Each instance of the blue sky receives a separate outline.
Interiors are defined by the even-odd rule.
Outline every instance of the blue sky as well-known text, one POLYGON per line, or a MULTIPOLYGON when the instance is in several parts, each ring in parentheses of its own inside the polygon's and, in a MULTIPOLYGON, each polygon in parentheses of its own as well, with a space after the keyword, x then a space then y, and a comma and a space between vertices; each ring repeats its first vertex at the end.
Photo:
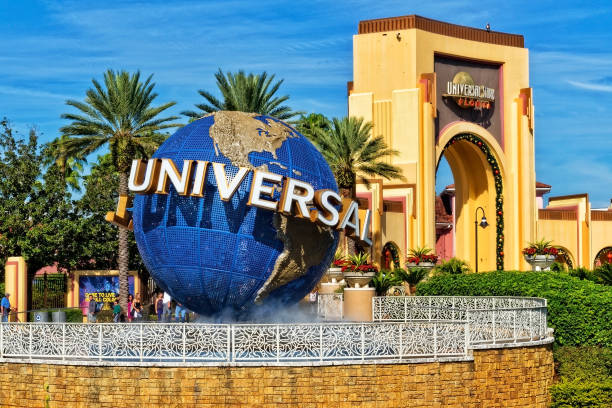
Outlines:
MULTIPOLYGON (((188 109, 201 100, 196 89, 215 90, 213 74, 219 66, 225 70, 267 71, 285 79, 281 92, 291 95, 290 104, 296 110, 321 112, 329 116, 343 116, 347 111, 346 82, 352 79, 352 38, 359 20, 413 14, 469 26, 484 27, 488 21, 493 30, 523 34, 530 52, 531 81, 536 107, 536 167, 538 180, 553 185, 552 195, 589 192, 594 207, 608 207, 612 191, 612 2, 541 1, 476 2, 472 1, 311 1, 307 2, 243 1, 188 2, 168 1, 131 2, 69 1, 4 1, 0 5, 0 115, 6 116, 22 134, 35 125, 43 134, 43 142, 57 137, 66 98, 82 99, 93 78, 99 78, 106 68, 139 70, 146 75, 153 73, 159 95, 157 102, 177 101, 173 114, 188 109)), ((446 167, 439 171, 438 187, 453 181, 446 167)))

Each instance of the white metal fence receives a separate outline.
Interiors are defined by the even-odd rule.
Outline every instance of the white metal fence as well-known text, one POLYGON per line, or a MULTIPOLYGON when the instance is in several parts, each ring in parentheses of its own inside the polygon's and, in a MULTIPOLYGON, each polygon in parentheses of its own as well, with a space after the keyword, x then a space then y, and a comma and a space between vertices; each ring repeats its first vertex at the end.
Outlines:
POLYGON ((410 321, 455 320, 464 321, 469 324, 469 345, 474 346, 480 344, 541 340, 548 336, 547 319, 547 306, 546 299, 538 298, 504 297, 455 297, 433 296, 409 296, 407 297, 375 297, 372 304, 374 321, 410 321))
POLYGON ((0 359, 21 358, 33 361, 51 360, 72 361, 154 362, 158 363, 189 362, 245 363, 249 362, 296 363, 307 361, 364 361, 369 360, 400 361, 413 358, 463 357, 468 356, 467 324, 461 321, 354 323, 297 324, 238 324, 234 325, 196 324, 168 324, 146 323, 124 324, 34 323, 0 323, 0 359))

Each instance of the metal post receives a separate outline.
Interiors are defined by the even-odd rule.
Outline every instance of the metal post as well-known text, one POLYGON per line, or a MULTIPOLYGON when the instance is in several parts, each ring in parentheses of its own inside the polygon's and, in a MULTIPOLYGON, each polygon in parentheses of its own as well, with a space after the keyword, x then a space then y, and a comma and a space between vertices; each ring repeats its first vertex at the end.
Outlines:
POLYGON ((32 325, 33 324, 29 323, 29 356, 30 362, 32 359, 32 325))
POLYGON ((513 326, 513 339, 516 344, 517 338, 517 332, 516 325, 517 315, 517 311, 518 310, 514 309, 513 314, 513 321, 514 319, 513 326))
POLYGON ((438 351, 437 336, 437 322, 434 322, 433 325, 433 346, 434 358, 437 358, 438 351))
MULTIPOLYGON (((477 218, 477 214, 474 222, 475 228, 475 272, 478 273, 478 223, 476 219, 477 218)), ((476 215, 478 210, 478 208, 476 211, 476 215)))
POLYGON ((531 341, 533 337, 532 324, 532 313, 533 309, 531 307, 529 310, 528 308, 529 322, 529 341, 531 341))
POLYGON ((0 358, 2 358, 4 357, 3 338, 3 334, 5 325, 4 322, 1 322, 0 325, 0 358))
POLYGON ((182 337, 183 355, 183 362, 185 362, 186 358, 186 326, 184 323, 182 326, 182 337))
POLYGON ((143 323, 140 323, 139 326, 140 333, 139 344, 139 350, 140 360, 142 363, 143 359, 143 353, 144 355, 143 346, 143 323))
POLYGON ((398 352, 399 356, 399 361, 402 361, 403 349, 403 325, 401 322, 399 325, 398 323, 399 335, 399 348, 398 352))
POLYGON ((233 325, 231 325, 231 335, 232 333, 231 340, 231 346, 232 344, 231 351, 231 361, 235 361, 235 354, 236 350, 235 341, 235 326, 233 325))
POLYGON ((98 343, 99 349, 98 347, 99 355, 99 361, 103 360, 102 359, 102 325, 104 324, 99 324, 98 343))
POLYGON ((65 332, 66 324, 64 323, 62 323, 62 360, 65 360, 66 353, 65 342, 65 332))
POLYGON ((361 352, 362 362, 365 358, 365 327, 363 323, 361 323, 361 352))
POLYGON ((470 335, 470 326, 469 321, 466 321, 465 326, 464 333, 465 337, 464 342, 464 355, 467 356, 468 354, 468 350, 470 335))
POLYGON ((231 349, 232 351, 231 344, 231 340, 232 336, 231 327, 230 325, 225 325, 226 329, 227 337, 227 346, 226 357, 226 361, 231 361, 231 349))
POLYGON ((323 359, 323 325, 319 325, 319 329, 320 333, 319 337, 320 343, 320 348, 319 346, 320 352, 320 361, 324 360, 323 359))
POLYGON ((408 314, 408 310, 407 297, 404 297, 403 301, 404 305, 404 322, 408 321, 407 320, 408 314))
POLYGON ((277 324, 276 327, 276 361, 279 362, 280 356, 280 325, 277 324))

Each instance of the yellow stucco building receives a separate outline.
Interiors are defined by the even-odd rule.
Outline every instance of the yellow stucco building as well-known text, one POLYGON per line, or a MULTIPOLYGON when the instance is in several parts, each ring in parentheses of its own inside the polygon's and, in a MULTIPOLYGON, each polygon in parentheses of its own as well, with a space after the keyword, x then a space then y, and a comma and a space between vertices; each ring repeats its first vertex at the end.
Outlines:
POLYGON ((362 21, 353 40, 353 80, 348 85, 348 115, 361 117, 373 123, 373 134, 381 135, 390 147, 401 153, 389 161, 401 168, 406 181, 373 180, 370 188, 360 185, 357 191, 362 203, 373 210, 373 254, 376 261, 382 261, 383 248, 396 247, 402 258, 411 247, 436 247, 436 169, 442 157, 446 158, 454 175, 453 255, 469 262, 472 269, 486 270, 503 269, 530 269, 520 252, 527 243, 544 237, 563 247, 576 266, 593 267, 598 252, 612 246, 612 211, 591 211, 587 195, 551 198, 547 209, 539 209, 536 200, 533 93, 529 83, 529 55, 522 36, 460 26, 412 15, 408 16, 362 21), (486 229, 478 226, 484 214, 489 225, 486 229), (478 236, 478 261, 476 265, 476 229, 478 236))

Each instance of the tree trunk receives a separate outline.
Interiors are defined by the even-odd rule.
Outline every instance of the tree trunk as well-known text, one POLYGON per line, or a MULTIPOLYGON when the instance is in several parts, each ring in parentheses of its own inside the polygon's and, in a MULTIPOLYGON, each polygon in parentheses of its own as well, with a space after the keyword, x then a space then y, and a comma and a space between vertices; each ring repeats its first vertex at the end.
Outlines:
MULTIPOLYGON (((119 227, 118 234, 118 258, 119 280, 119 299, 122 312, 127 319, 128 310, 127 309, 127 301, 129 289, 128 275, 129 271, 128 235, 129 231, 125 228, 119 227)), ((119 177, 119 195, 128 195, 128 174, 125 172, 120 172, 119 177)))
MULTIPOLYGON (((340 245, 342 245, 342 252, 349 256, 355 254, 355 243, 352 239, 348 238, 343 229, 340 233, 340 245)), ((341 198, 347 198, 354 199, 355 195, 353 189, 344 188, 340 188, 339 190, 341 198)))

